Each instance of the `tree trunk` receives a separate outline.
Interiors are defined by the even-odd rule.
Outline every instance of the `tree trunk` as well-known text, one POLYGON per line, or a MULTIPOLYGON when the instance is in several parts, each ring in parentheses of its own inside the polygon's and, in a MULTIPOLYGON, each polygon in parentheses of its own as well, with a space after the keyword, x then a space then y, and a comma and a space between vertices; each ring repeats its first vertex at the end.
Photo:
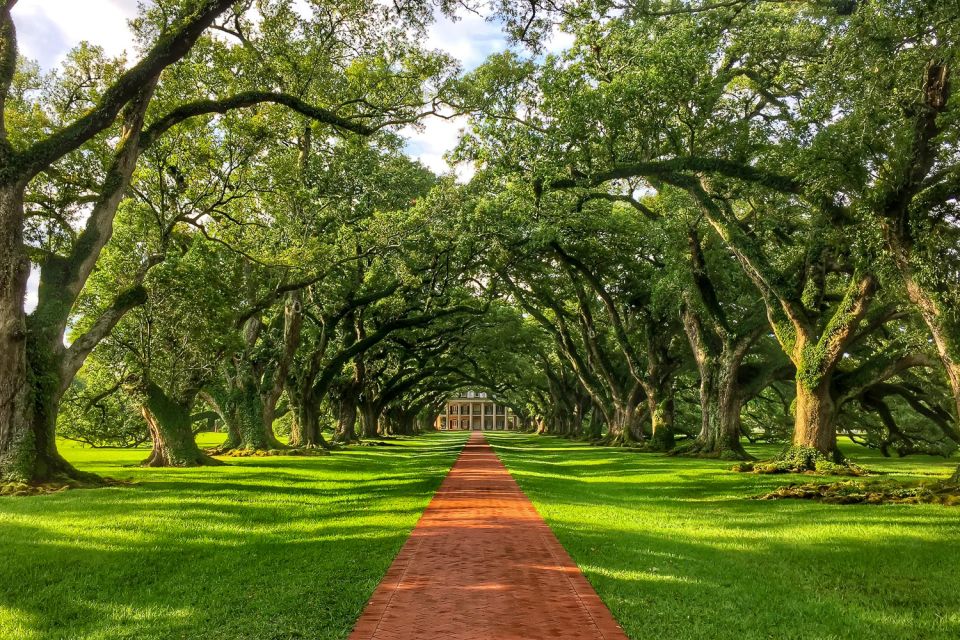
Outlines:
POLYGON ((626 446, 642 440, 642 431, 638 428, 639 417, 636 405, 628 404, 615 406, 612 422, 610 422, 607 437, 607 444, 614 446, 626 446))
POLYGON ((334 439, 336 442, 345 444, 359 441, 356 431, 357 408, 354 402, 347 400, 341 400, 336 434, 334 439))
POLYGON ((92 483, 98 481, 95 475, 78 471, 58 454, 56 446, 55 433, 56 411, 60 385, 58 353, 46 347, 40 337, 28 334, 23 307, 30 267, 22 242, 23 214, 23 184, 0 186, 0 479, 1 482, 34 484, 51 483, 92 483))
POLYGON ((360 413, 363 438, 368 439, 375 439, 380 437, 379 428, 379 423, 380 413, 374 403, 370 402, 363 402, 360 407, 360 413))
POLYGON ((658 390, 648 389, 647 402, 651 423, 651 447, 658 451, 669 451, 675 446, 675 437, 673 428, 674 422, 674 410, 672 397, 662 397, 658 390))
POLYGON ((836 407, 830 392, 830 377, 821 381, 817 387, 811 389, 801 381, 797 381, 796 390, 795 428, 792 443, 794 447, 813 449, 825 456, 832 458, 837 455, 837 444, 835 418, 836 414, 836 407))
POLYGON ((389 417, 390 433, 396 435, 400 435, 411 436, 415 434, 415 422, 416 414, 403 409, 392 412, 389 417))
POLYGON ((717 358, 710 357, 700 358, 697 362, 701 380, 700 387, 700 398, 702 418, 701 430, 693 444, 683 449, 683 454, 726 459, 747 460, 751 458, 744 449, 741 443, 741 420, 740 416, 742 399, 738 383, 740 360, 728 348, 717 358))
POLYGON ((0 188, 0 360, 3 364, 0 368, 0 480, 25 483, 46 480, 45 449, 34 429, 27 372, 26 338, 27 334, 23 307, 29 270, 29 264, 22 245, 23 205, 23 185, 13 184, 0 188))
POLYGON ((593 440, 599 440, 602 436, 603 425, 604 423, 603 413, 594 405, 591 409, 587 432, 586 434, 588 439, 593 440))
POLYGON ((220 465, 224 463, 203 453, 197 445, 192 428, 191 414, 192 402, 178 402, 169 397, 153 383, 149 383, 145 391, 146 398, 141 410, 149 429, 153 445, 150 456, 142 462, 142 466, 153 467, 188 467, 210 465, 220 465))
POLYGON ((317 404, 310 399, 305 400, 301 397, 287 393, 293 409, 294 417, 290 438, 290 445, 296 447, 317 447, 330 448, 323 436, 320 425, 320 417, 317 404))
POLYGON ((955 409, 955 419, 960 427, 960 322, 956 318, 957 310, 946 310, 927 289, 920 285, 914 277, 906 256, 898 256, 897 261, 910 299, 920 312, 931 334, 940 359, 943 363, 952 392, 955 409))
POLYGON ((221 415, 228 429, 228 439, 217 451, 222 452, 235 451, 239 453, 249 453, 282 449, 284 445, 277 440, 272 429, 272 412, 265 406, 255 380, 247 376, 240 376, 240 379, 231 381, 220 410, 221 415))

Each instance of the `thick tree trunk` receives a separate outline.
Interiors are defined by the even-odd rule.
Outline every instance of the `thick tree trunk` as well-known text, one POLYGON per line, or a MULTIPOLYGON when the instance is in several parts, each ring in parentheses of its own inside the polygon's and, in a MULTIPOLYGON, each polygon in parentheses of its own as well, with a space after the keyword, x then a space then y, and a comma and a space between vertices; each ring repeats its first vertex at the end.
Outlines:
POLYGON ((248 376, 241 376, 240 380, 232 380, 218 411, 227 426, 228 432, 227 440, 217 451, 221 453, 231 452, 242 453, 250 453, 283 449, 284 445, 277 440, 272 429, 272 412, 267 410, 255 381, 248 376), (270 424, 266 423, 269 417, 270 424))
POLYGON ((683 450, 683 454, 729 459, 746 460, 751 458, 744 449, 741 443, 741 409, 742 397, 737 380, 740 361, 728 348, 720 357, 714 358, 706 357, 697 362, 701 380, 700 387, 700 398, 702 418, 701 430, 694 442, 683 450))
POLYGON ((30 389, 27 376, 26 327, 23 307, 29 270, 29 264, 22 245, 23 205, 23 184, 5 185, 0 191, 0 364, 0 469, 0 480, 25 483, 43 479, 43 447, 34 433, 30 403, 30 389))
POLYGON ((380 413, 374 403, 368 402, 363 402, 360 407, 360 413, 362 428, 362 437, 366 439, 375 439, 380 437, 379 426, 380 413))
POLYGON ((415 421, 416 415, 404 410, 399 410, 392 413, 389 418, 390 434, 399 435, 411 436, 415 434, 415 421))
POLYGON ((220 465, 224 463, 203 453, 197 445, 192 428, 191 414, 192 402, 179 403, 169 397, 153 383, 149 383, 145 391, 145 401, 141 411, 149 429, 153 445, 150 456, 142 462, 142 466, 153 467, 188 467, 210 465, 220 465))
POLYGON ((336 434, 334 440, 339 443, 348 444, 359 440, 356 432, 357 408, 354 402, 347 400, 343 400, 340 404, 336 434))
POLYGON ((58 454, 55 437, 56 411, 60 393, 59 355, 44 343, 43 336, 29 335, 23 308, 30 266, 22 244, 23 210, 23 184, 0 186, 0 481, 26 484, 96 482, 96 476, 78 471, 58 454))
POLYGON ((304 399, 303 397, 288 393, 288 398, 292 406, 294 417, 290 438, 290 445, 294 447, 317 447, 330 448, 322 434, 320 423, 320 414, 318 410, 318 403, 314 402, 310 398, 304 399))
POLYGON ((836 418, 836 407, 830 392, 830 379, 825 377, 816 388, 810 388, 799 379, 796 386, 795 428, 792 442, 793 446, 812 449, 831 459, 837 455, 836 418))
POLYGON ((639 415, 636 405, 628 404, 616 406, 613 413, 613 418, 610 423, 607 438, 607 443, 613 446, 627 446, 642 441, 642 431, 639 424, 639 415))
POLYGON ((651 447, 658 451, 669 451, 675 446, 674 423, 674 412, 673 401, 671 397, 661 397, 660 393, 651 389, 647 394, 647 402, 651 423, 651 447))

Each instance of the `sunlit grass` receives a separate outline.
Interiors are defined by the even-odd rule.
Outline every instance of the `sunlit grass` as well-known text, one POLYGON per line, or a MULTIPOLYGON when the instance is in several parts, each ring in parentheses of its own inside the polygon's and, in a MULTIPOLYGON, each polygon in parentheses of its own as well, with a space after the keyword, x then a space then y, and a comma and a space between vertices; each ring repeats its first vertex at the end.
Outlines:
MULTIPOLYGON (((632 638, 711 639, 960 639, 960 508, 931 505, 832 505, 803 501, 757 501, 748 499, 785 483, 811 480, 807 477, 740 474, 728 471, 730 463, 639 454, 519 434, 494 434, 489 437, 496 451, 632 638)), ((858 463, 903 480, 945 478, 958 462, 924 457, 889 459, 848 444, 847 451, 858 463)), ((759 457, 772 457, 778 447, 755 447, 752 452, 759 457)))
MULTIPOLYGON (((44 496, 0 498, 0 636, 3 640, 223 638, 236 639, 344 638, 452 463, 466 436, 462 434, 436 434, 392 441, 390 447, 353 447, 325 457, 280 457, 228 459, 229 466, 192 469, 141 469, 135 465, 146 456, 147 450, 88 449, 65 442, 62 453, 82 469, 135 482, 132 486, 70 491, 44 496)), ((213 445, 224 436, 202 434, 202 445, 213 445)))

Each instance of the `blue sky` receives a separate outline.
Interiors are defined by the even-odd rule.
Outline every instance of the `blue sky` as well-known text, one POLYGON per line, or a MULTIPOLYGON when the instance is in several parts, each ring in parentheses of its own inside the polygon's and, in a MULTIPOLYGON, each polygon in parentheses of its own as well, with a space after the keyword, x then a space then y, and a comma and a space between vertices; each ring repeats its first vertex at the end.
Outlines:
MULTIPOLYGON (((38 61, 43 68, 50 69, 62 63, 68 51, 83 40, 102 46, 108 55, 115 56, 126 52, 132 61, 136 53, 127 22, 138 13, 138 0, 19 0, 13 11, 22 56, 38 61)), ((454 22, 442 16, 429 28, 426 46, 445 51, 459 60, 466 71, 476 67, 491 53, 507 48, 506 40, 498 25, 487 22, 480 16, 465 12, 461 19, 454 22)), ((451 170, 442 158, 456 143, 464 121, 431 118, 418 129, 410 127, 401 132, 408 138, 407 151, 438 174, 451 170)), ((37 273, 31 276, 25 307, 30 310, 36 306, 37 273)), ((555 48, 566 44, 566 36, 558 35, 551 44, 555 48)), ((462 179, 470 176, 470 169, 459 168, 457 172, 462 179)))

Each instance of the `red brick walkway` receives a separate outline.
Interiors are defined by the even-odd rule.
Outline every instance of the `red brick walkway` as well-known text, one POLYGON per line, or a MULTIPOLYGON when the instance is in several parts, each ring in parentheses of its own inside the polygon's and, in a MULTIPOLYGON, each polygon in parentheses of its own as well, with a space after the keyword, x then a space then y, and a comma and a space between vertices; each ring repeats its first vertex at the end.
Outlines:
POLYGON ((370 601, 352 633, 350 640, 477 640, 568 639, 627 640, 614 619, 480 433, 474 433, 370 601))

